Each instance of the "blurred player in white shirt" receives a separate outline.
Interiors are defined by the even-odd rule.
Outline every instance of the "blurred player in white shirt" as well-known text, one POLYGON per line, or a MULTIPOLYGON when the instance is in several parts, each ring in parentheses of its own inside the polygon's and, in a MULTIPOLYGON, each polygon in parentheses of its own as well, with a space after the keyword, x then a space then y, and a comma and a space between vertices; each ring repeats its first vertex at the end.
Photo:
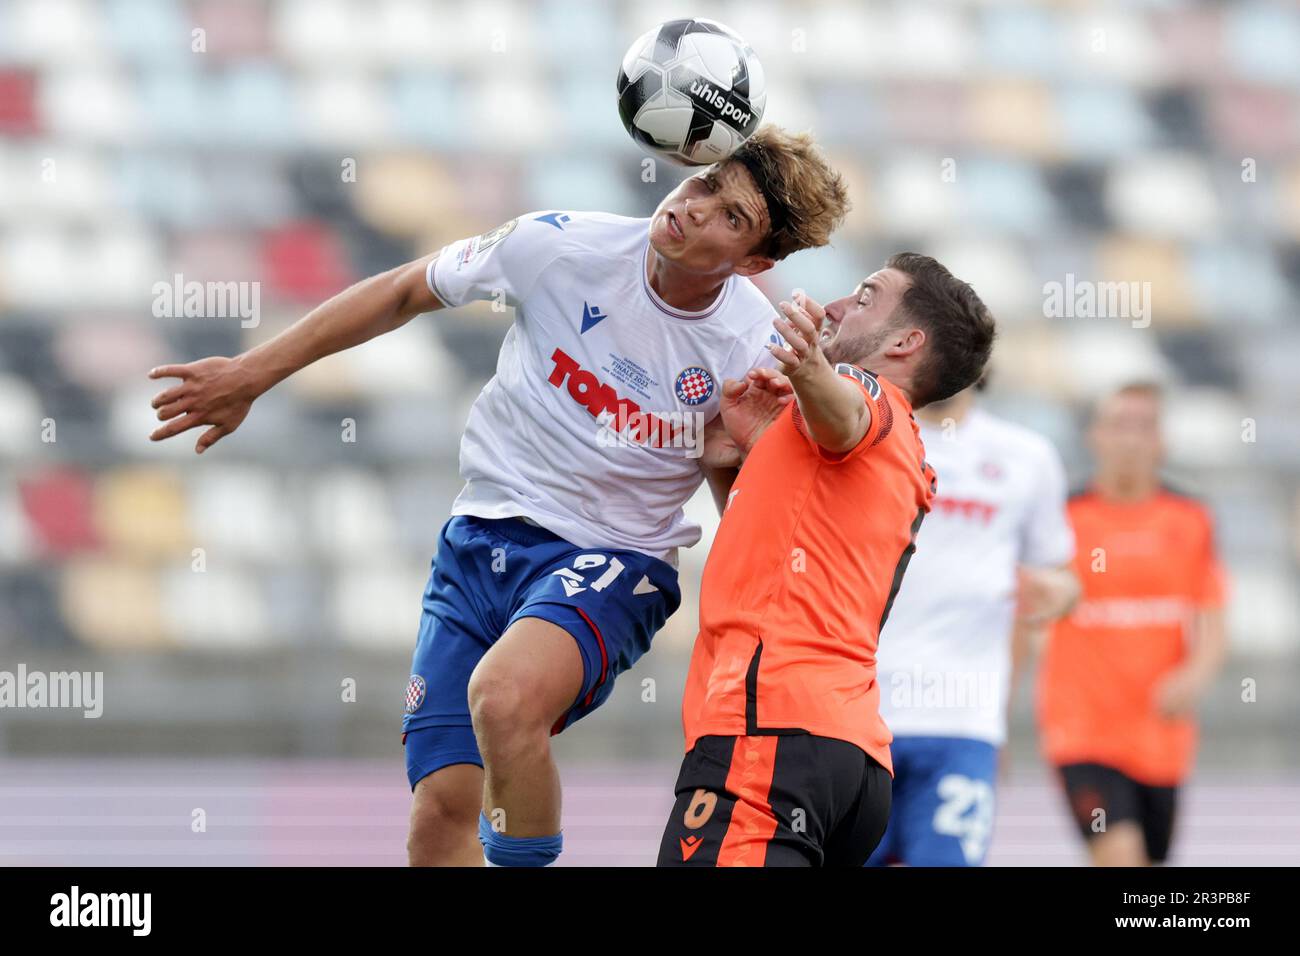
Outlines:
POLYGON ((938 476, 938 494, 918 534, 916 551, 880 638, 878 655, 881 713, 894 738, 890 751, 894 762, 893 805, 887 831, 868 865, 978 866, 985 856, 992 827, 998 753, 1006 738, 1006 713, 1017 659, 1029 634, 1068 611, 1077 598, 1078 584, 1068 567, 1075 545, 1065 510, 1067 491, 1063 467, 1052 444, 1035 433, 975 407, 975 387, 916 411, 928 460, 938 476))

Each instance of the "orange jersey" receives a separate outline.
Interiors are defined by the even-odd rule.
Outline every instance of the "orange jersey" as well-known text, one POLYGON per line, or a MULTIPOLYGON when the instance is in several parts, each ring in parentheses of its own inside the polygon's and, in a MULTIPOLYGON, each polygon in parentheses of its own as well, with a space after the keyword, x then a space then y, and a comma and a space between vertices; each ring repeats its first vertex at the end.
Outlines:
POLYGON ((1197 732, 1192 718, 1165 719, 1156 711, 1157 684, 1185 659, 1187 629, 1194 611, 1222 606, 1224 599, 1223 575, 1214 551, 1212 519, 1204 507, 1193 500, 1164 489, 1137 504, 1109 502, 1093 490, 1072 498, 1067 507, 1077 540, 1075 571, 1082 585, 1082 597, 1073 612, 1056 624, 1045 651, 1038 687, 1038 710, 1043 748, 1053 764, 1101 762, 1151 786, 1176 785, 1190 770, 1197 732))
POLYGON ((871 408, 871 422, 865 437, 849 452, 837 455, 818 446, 806 432, 796 404, 784 411, 755 444, 735 483, 706 564, 701 584, 700 625, 684 693, 683 716, 687 751, 704 735, 750 736, 799 730, 856 744, 888 769, 891 735, 879 715, 875 660, 878 635, 914 548, 914 537, 934 493, 934 473, 924 461, 924 449, 909 401, 896 386, 845 364, 837 369, 857 382, 871 408))

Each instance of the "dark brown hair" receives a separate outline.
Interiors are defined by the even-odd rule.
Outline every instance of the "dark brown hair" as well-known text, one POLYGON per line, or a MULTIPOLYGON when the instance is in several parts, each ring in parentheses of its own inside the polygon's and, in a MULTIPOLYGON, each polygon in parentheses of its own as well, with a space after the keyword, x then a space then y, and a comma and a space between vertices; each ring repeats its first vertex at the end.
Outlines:
POLYGON ((971 286, 956 277, 933 257, 906 252, 891 256, 885 265, 909 276, 911 281, 897 308, 927 332, 926 350, 913 376, 911 395, 915 408, 948 398, 979 380, 990 357, 996 330, 992 315, 971 286))

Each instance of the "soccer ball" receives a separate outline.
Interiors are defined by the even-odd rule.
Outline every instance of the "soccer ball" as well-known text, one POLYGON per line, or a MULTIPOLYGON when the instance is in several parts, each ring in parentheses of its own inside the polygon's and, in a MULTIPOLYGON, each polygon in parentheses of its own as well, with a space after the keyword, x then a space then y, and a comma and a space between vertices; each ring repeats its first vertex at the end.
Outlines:
POLYGON ((621 119, 633 139, 657 154, 684 165, 708 165, 730 156, 758 128, 765 106, 766 94, 764 73, 757 56, 741 37, 723 25, 707 19, 680 19, 665 22, 637 39, 624 56, 617 78, 618 106, 621 119))

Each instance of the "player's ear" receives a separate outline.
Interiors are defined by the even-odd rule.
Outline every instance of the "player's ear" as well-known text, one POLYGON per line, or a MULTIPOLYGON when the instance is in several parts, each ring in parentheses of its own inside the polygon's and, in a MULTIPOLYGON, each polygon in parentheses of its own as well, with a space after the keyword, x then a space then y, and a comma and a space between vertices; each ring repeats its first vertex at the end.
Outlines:
POLYGON ((908 328, 904 327, 885 349, 885 354, 898 358, 905 358, 919 351, 926 341, 926 334, 923 329, 916 327, 908 328))
POLYGON ((737 262, 734 268, 735 274, 750 277, 760 274, 771 269, 775 264, 775 260, 769 256, 754 254, 745 257, 737 262))

